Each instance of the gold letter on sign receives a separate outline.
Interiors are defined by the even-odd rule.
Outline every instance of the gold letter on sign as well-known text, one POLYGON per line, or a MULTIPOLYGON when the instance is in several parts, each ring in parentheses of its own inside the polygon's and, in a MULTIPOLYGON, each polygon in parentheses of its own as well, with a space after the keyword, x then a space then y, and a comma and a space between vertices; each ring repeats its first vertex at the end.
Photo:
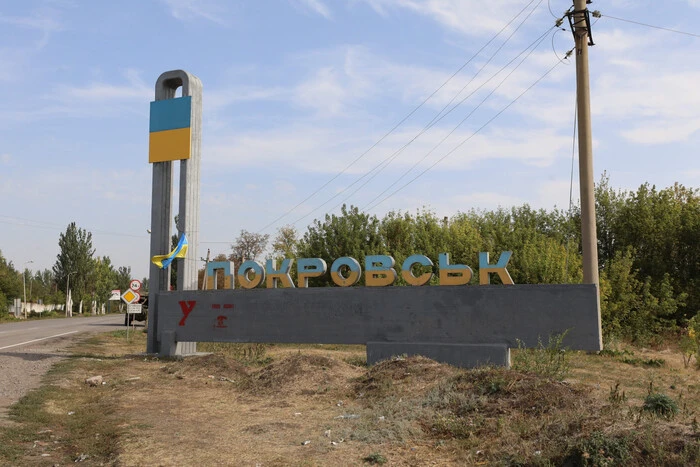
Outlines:
POLYGON ((385 255, 371 255, 365 257, 365 286, 385 286, 392 285, 398 276, 394 268, 395 261, 393 257, 385 255))
POLYGON ((440 285, 465 285, 469 283, 473 274, 472 270, 469 266, 457 264, 458 265, 449 265, 449 253, 441 253, 439 256, 439 271, 440 285))
POLYGON ((504 285, 514 285, 513 281, 506 267, 512 254, 512 251, 506 251, 501 253, 497 264, 493 265, 489 264, 489 252, 479 252, 479 275, 480 285, 486 285, 490 284, 489 273, 497 273, 499 277, 504 285))
POLYGON ((253 289, 262 283, 265 278, 265 271, 261 264, 252 260, 244 261, 239 268, 237 276, 242 287, 246 289, 253 289), (248 273, 253 272, 255 278, 250 279, 248 273))
POLYGON ((322 258, 302 258, 297 261, 297 266, 298 286, 301 288, 308 288, 308 278, 319 277, 325 274, 327 270, 327 264, 322 258))
POLYGON ((278 280, 281 282, 283 287, 289 287, 294 288, 295 286, 289 274, 294 260, 288 258, 283 260, 280 269, 276 271, 276 261, 272 259, 268 259, 266 262, 266 282, 267 288, 276 288, 278 280))
POLYGON ((423 255, 412 255, 405 260, 402 266, 402 271, 401 273, 404 280, 409 284, 415 286, 421 286, 429 282, 433 276, 433 272, 426 272, 417 277, 413 275, 412 269, 415 264, 427 267, 432 267, 433 263, 430 259, 423 255))
POLYGON ((337 286, 346 287, 351 286, 355 284, 359 281, 361 273, 361 268, 359 263, 356 259, 349 257, 342 257, 335 260, 332 265, 330 272, 333 281, 337 286), (344 277, 341 273, 342 269, 347 271, 347 277, 344 277))

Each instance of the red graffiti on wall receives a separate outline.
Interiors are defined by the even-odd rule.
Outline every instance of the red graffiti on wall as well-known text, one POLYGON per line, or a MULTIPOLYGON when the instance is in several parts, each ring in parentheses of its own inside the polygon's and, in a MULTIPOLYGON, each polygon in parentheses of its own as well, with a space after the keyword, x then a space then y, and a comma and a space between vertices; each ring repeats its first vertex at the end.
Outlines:
POLYGON ((227 320, 227 317, 223 315, 219 315, 216 319, 217 321, 216 325, 213 327, 218 328, 227 328, 227 325, 225 324, 225 320, 227 320))
POLYGON ((186 321, 189 315, 193 311, 195 304, 196 306, 196 301, 178 301, 180 306, 183 314, 183 316, 179 322, 179 326, 185 326, 186 321))

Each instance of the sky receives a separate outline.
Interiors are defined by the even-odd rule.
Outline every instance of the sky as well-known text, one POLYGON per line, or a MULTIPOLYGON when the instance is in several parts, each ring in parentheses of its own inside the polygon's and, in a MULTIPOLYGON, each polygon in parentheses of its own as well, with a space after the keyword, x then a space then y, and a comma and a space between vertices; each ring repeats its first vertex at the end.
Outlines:
MULTIPOLYGON (((134 278, 148 275, 152 167, 148 163, 149 106, 159 74, 181 68, 199 77, 203 84, 202 166, 199 246, 192 258, 227 253, 242 229, 274 235, 279 227, 292 224, 302 236, 311 222, 351 204, 377 215, 428 208, 442 217, 474 209, 520 206, 568 209, 570 198, 575 98, 575 64, 563 58, 573 46, 572 33, 553 26, 572 3, 562 0, 157 0, 1 0, 0 13, 0 252, 19 269, 50 269, 57 259, 59 235, 71 221, 92 233, 97 256, 109 256, 115 266, 131 266, 134 278)), ((595 45, 590 50, 591 100, 596 182, 605 170, 613 187, 631 191, 646 182, 661 188, 677 183, 696 188, 700 180, 700 90, 700 38, 621 21, 630 20, 699 35, 700 0, 599 0, 588 7, 603 14, 592 26, 595 45)), ((578 203, 578 161, 574 164, 573 203, 578 203)))

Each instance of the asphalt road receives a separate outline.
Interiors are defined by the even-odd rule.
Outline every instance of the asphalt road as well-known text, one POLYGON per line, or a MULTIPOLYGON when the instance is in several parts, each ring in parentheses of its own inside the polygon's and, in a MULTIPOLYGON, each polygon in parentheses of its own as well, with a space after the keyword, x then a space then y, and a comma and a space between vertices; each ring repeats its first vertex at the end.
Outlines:
POLYGON ((20 350, 26 346, 40 342, 63 337, 74 336, 84 332, 103 332, 124 329, 124 314, 113 314, 112 315, 50 319, 0 324, 0 351, 20 350))
POLYGON ((0 324, 0 426, 8 423, 7 410, 10 405, 16 402, 31 389, 40 386, 43 375, 56 363, 69 354, 65 349, 86 333, 113 331, 124 328, 124 314, 114 314, 112 315, 36 320, 23 322, 0 324))

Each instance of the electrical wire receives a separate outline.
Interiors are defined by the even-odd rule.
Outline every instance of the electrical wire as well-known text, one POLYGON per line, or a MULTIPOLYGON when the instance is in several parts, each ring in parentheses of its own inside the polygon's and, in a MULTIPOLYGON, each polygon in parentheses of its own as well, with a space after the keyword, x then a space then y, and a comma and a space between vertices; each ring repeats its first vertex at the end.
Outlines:
POLYGON ((372 210, 404 189, 445 159, 483 130, 487 126, 501 115, 552 72, 560 64, 559 60, 558 62, 541 76, 526 89, 508 104, 487 121, 473 133, 432 164, 396 190, 369 208, 368 210, 372 210))
POLYGON ((570 65, 570 63, 571 62, 565 61, 568 57, 566 54, 564 59, 561 59, 556 51, 554 43, 554 39, 555 39, 557 33, 561 31, 567 31, 567 30, 563 28, 559 29, 559 27, 552 36, 551 44, 552 46, 552 51, 559 61, 567 65, 570 65))
MULTIPOLYGON (((27 227, 48 230, 54 230, 63 231, 66 227, 62 225, 33 220, 19 217, 0 215, 0 218, 9 219, 8 221, 0 219, 0 223, 5 224, 13 225, 21 227, 27 227)), ((91 229, 80 227, 92 234, 127 237, 138 238, 146 238, 146 235, 140 235, 116 232, 102 230, 100 229, 91 229)))
POLYGON ((576 98, 574 109, 574 123, 572 143, 572 158, 570 174, 569 212, 570 214, 572 210, 573 200, 573 186, 574 172, 576 149, 577 123, 578 121, 577 115, 578 109, 578 101, 576 98))
MULTIPOLYGON (((427 153, 410 167, 397 179, 383 191, 366 204, 362 209, 363 210, 374 202, 395 186, 406 176, 436 150, 440 146, 460 127, 504 84, 507 80, 527 59, 539 46, 551 31, 551 27, 546 33, 542 35, 526 49, 505 66, 508 66, 526 51, 528 51, 520 61, 482 100, 474 109, 470 112, 445 136, 427 153)), ((500 69, 499 73, 504 69, 500 69)))
POLYGON ((389 136, 400 126, 419 110, 426 103, 438 93, 442 89, 458 74, 466 67, 487 47, 511 25, 535 0, 530 0, 530 2, 522 9, 492 37, 473 55, 443 83, 379 139, 338 173, 309 195, 300 202, 257 231, 259 233, 264 231, 284 218, 293 212, 312 198, 343 174, 389 136))
MULTIPOLYGON (((502 49, 507 43, 524 24, 544 0, 540 0, 524 19, 480 68, 477 72, 462 88, 425 127, 408 142, 383 161, 378 164, 367 173, 335 195, 320 206, 296 221, 295 224, 312 213, 324 206, 365 177, 376 170, 370 177, 342 201, 333 207, 330 212, 334 211, 338 207, 346 202, 384 170, 411 144, 441 120, 452 112, 483 87, 533 45, 539 38, 537 39, 519 54, 493 75, 450 109, 447 113, 441 115, 444 110, 468 87, 502 49)), ((546 36, 552 30, 550 29, 540 37, 546 36)))
MULTIPOLYGON (((332 212, 338 207, 343 204, 371 181, 394 160, 411 144, 426 132, 461 105, 468 99, 490 82, 534 45, 543 40, 551 31, 554 27, 551 27, 490 77, 462 99, 447 112, 430 122, 410 140, 388 157, 375 166, 362 176, 347 186, 320 205, 315 208, 306 214, 295 220, 292 224, 295 225, 311 215, 347 191, 360 181, 374 172, 367 180, 354 190, 342 201, 327 212, 332 212)), ((483 103, 482 101, 469 115, 478 109, 483 103)), ((463 88, 458 95, 465 89, 463 88)))
POLYGON ((601 17, 608 18, 620 21, 652 28, 684 35, 693 37, 700 38, 700 34, 697 34, 674 29, 653 25, 646 23, 641 22, 612 16, 604 14, 597 11, 593 13, 595 18, 596 14, 601 17))
MULTIPOLYGON (((574 171, 576 151, 576 143, 578 116, 578 100, 576 95, 575 98, 574 112, 573 125, 572 148, 572 155, 570 175, 569 209, 568 210, 569 219, 573 218, 573 187, 574 171)), ((567 239, 565 259, 565 275, 567 284, 569 279, 568 273, 569 269, 569 259, 571 236, 567 234, 567 239)))

